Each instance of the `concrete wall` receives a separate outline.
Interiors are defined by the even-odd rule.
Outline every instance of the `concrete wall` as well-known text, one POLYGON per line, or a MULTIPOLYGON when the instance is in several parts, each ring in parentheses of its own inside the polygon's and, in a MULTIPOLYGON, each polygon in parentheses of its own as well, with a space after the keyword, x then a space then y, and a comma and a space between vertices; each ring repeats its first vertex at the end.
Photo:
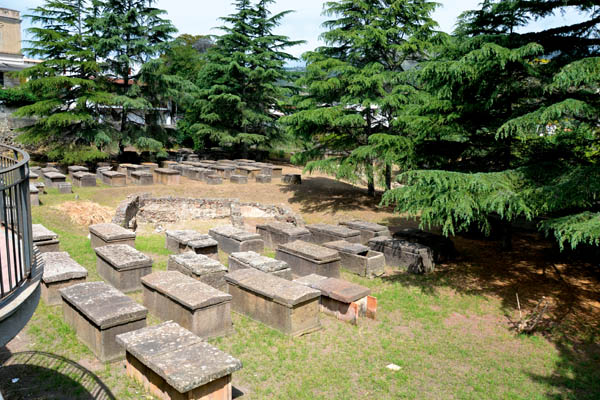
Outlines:
POLYGON ((13 146, 22 147, 21 145, 15 142, 15 138, 19 135, 18 128, 30 125, 33 121, 29 119, 13 118, 12 113, 17 109, 0 104, 0 144, 3 144, 13 146))

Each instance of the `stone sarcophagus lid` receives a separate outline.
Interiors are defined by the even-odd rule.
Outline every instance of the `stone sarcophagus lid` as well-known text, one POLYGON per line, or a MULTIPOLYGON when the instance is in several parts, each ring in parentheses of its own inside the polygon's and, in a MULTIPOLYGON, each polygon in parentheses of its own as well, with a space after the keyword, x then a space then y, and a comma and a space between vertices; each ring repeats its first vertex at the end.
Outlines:
POLYGON ((372 250, 368 247, 358 243, 352 243, 342 240, 330 242, 324 244, 322 246, 338 251, 341 259, 341 266, 351 272, 361 276, 371 278, 385 274, 385 257, 383 253, 372 250))
POLYGON ((217 289, 225 292, 227 287, 223 276, 227 273, 227 268, 218 261, 201 254, 197 254, 192 252, 169 256, 167 268, 170 271, 177 271, 191 277, 217 289))
POLYGON ((120 335, 116 338, 126 353, 126 365, 127 375, 141 383, 148 392, 162 400, 232 400, 232 374, 242 368, 242 363, 237 359, 221 351, 188 330, 171 321, 120 335))
POLYGON ((193 251, 197 254, 202 254, 213 258, 218 259, 218 242, 206 234, 202 234, 193 230, 176 230, 172 231, 166 231, 166 248, 170 251, 177 254, 193 251))
POLYGON ((102 170, 102 182, 107 185, 112 186, 119 187, 126 186, 126 175, 125 173, 109 170, 102 170))
POLYGON ((136 233, 113 223, 102 223, 89 226, 91 246, 93 248, 114 244, 126 244, 135 248, 135 241, 136 233))
POLYGON ((355 324, 357 324, 360 317, 365 316, 372 319, 375 319, 377 307, 377 299, 371 296, 369 288, 340 279, 323 277, 315 274, 304 276, 293 281, 320 291, 321 293, 320 304, 320 308, 322 312, 332 315, 341 320, 355 324))
POLYGON ((61 303, 61 296, 58 289, 76 284, 85 282, 88 272, 85 268, 72 259, 67 252, 48 252, 40 254, 44 264, 44 269, 42 278, 41 295, 47 305, 57 305, 61 303))
POLYGON ((51 171, 49 172, 45 172, 43 176, 44 176, 44 181, 46 186, 50 188, 58 188, 59 184, 61 183, 65 183, 66 181, 66 176, 59 172, 55 172, 51 171))
POLYGON ((153 173, 149 170, 142 170, 138 171, 132 171, 131 174, 130 179, 133 184, 143 186, 152 185, 154 182, 153 173))
POLYGON ((174 169, 164 168, 158 168, 153 171, 155 183, 160 184, 168 185, 179 184, 180 182, 180 172, 174 169))
POLYGON ((226 335, 232 333, 233 329, 231 318, 231 295, 214 288, 193 278, 176 271, 160 271, 142 277, 144 306, 153 314, 163 320, 172 320, 200 337, 207 339, 226 335))
POLYGON ((92 187, 96 186, 96 175, 88 172, 80 171, 78 172, 74 172, 71 176, 73 185, 79 187, 92 187))
POLYGON ((103 362, 112 361, 123 357, 125 351, 116 341, 116 335, 146 327, 147 309, 119 291, 109 284, 102 282, 89 282, 69 286, 59 290, 63 300, 63 312, 65 321, 75 330, 78 338, 103 362))
POLYGON ((303 276, 312 274, 316 274, 328 277, 340 277, 340 256, 338 251, 334 250, 308 242, 298 240, 290 243, 279 245, 276 251, 276 259, 284 261, 290 266, 293 275, 298 276, 303 276))
POLYGON ((59 239, 57 234, 40 224, 32 224, 32 239, 33 243, 38 249, 41 253, 50 252, 59 252, 59 239))
POLYGON ((260 224, 256 226, 256 231, 262 238, 266 246, 273 249, 277 248, 278 245, 292 242, 297 240, 310 241, 311 234, 309 230, 290 223, 280 222, 271 222, 264 224, 260 224))
POLYGON ((229 273, 225 276, 228 286, 229 292, 232 296, 232 306, 233 310, 274 328, 284 333, 296 336, 312 332, 320 328, 319 315, 319 302, 320 292, 316 290, 288 280, 250 268, 251 269, 241 269, 229 273))
POLYGON ((318 244, 322 244, 333 241, 339 240, 343 240, 354 243, 360 243, 361 241, 360 231, 337 225, 323 224, 306 225, 306 227, 311 233, 311 242, 318 244))
POLYGON ((359 220, 352 220, 354 221, 342 222, 339 224, 351 229, 360 231, 361 240, 360 242, 365 245, 367 245, 369 240, 375 237, 384 236, 391 237, 390 231, 386 226, 370 222, 359 220))
POLYGON ((245 252, 232 253, 229 257, 229 271, 232 272, 240 269, 251 268, 283 278, 283 279, 292 280, 292 275, 290 267, 285 262, 267 257, 251 251, 245 252))
POLYGON ((76 165, 72 166, 67 167, 68 175, 72 178, 74 174, 78 172, 89 172, 89 170, 87 167, 76 165))
POLYGON ((259 234, 247 232, 239 228, 229 225, 209 229, 209 235, 219 243, 219 249, 226 253, 230 254, 235 252, 252 251, 259 253, 264 252, 264 242, 259 234))

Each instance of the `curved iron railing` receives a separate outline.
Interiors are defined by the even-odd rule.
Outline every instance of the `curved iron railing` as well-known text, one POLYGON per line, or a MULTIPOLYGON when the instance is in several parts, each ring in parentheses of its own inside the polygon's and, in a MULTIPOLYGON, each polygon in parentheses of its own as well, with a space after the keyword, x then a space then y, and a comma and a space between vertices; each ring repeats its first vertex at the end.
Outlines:
POLYGON ((8 146, 0 144, 0 302, 8 297, 30 277, 33 258, 32 228, 29 183, 29 155, 24 151, 8 146))

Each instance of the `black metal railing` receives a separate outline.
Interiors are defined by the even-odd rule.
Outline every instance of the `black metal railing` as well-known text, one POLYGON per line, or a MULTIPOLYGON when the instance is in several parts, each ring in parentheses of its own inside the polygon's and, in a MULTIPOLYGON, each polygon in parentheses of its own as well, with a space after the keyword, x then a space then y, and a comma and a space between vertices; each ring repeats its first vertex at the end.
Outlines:
POLYGON ((24 151, 8 146, 0 144, 0 300, 4 300, 13 293, 30 277, 33 258, 32 228, 29 183, 29 155, 24 151))

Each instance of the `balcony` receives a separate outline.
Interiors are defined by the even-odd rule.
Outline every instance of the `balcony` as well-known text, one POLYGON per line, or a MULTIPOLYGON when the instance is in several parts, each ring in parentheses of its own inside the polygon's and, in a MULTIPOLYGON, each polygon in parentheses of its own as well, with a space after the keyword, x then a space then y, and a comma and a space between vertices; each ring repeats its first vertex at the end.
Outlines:
POLYGON ((38 260, 37 253, 33 246, 30 197, 29 188, 29 157, 26 152, 4 145, 0 145, 0 346, 3 346, 20 332, 30 319, 38 304, 40 296, 40 285, 43 269, 42 263, 38 260))

